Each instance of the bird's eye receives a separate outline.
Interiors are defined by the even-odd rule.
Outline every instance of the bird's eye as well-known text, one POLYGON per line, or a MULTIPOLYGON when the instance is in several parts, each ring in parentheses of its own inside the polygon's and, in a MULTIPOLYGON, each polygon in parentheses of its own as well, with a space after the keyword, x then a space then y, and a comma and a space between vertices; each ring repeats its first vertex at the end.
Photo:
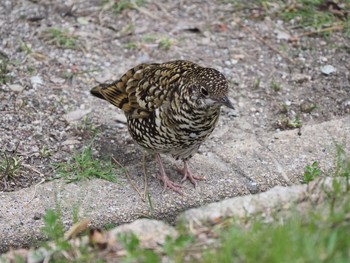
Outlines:
POLYGON ((207 96, 208 96, 208 91, 203 87, 201 87, 200 91, 202 95, 207 96))

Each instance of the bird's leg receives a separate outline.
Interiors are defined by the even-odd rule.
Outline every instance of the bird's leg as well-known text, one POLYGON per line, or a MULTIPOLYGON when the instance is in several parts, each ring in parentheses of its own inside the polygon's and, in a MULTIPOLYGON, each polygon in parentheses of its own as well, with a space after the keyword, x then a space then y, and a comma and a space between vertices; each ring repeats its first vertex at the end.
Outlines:
POLYGON ((187 160, 183 160, 184 163, 184 167, 182 169, 178 168, 177 169, 178 172, 182 174, 183 174, 184 177, 182 178, 181 182, 185 181, 186 179, 190 180, 191 183, 195 186, 196 186, 196 180, 205 180, 205 178, 201 176, 195 176, 190 170, 188 166, 188 162, 187 160))
POLYGON ((160 155, 158 152, 156 155, 156 159, 159 164, 160 169, 158 174, 160 181, 161 179, 164 185, 164 190, 166 190, 166 188, 169 188, 176 192, 180 194, 182 194, 182 192, 180 191, 180 187, 181 189, 182 185, 176 183, 170 180, 166 174, 165 171, 163 164, 161 160, 160 155))

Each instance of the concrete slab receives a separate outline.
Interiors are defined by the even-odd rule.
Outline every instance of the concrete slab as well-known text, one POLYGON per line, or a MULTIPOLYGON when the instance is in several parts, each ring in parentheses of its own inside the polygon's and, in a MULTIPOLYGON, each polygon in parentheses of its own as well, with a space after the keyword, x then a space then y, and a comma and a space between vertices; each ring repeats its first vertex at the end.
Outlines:
MULTIPOLYGON (((296 130, 273 133, 257 138, 251 137, 227 142, 214 148, 213 152, 196 155, 191 161, 191 167, 197 173, 205 176, 207 180, 199 183, 195 190, 189 182, 184 183, 184 195, 182 196, 168 190, 164 192, 158 180, 150 177, 148 187, 153 208, 147 203, 142 202, 124 175, 120 178, 122 185, 110 183, 102 180, 94 180, 72 184, 67 184, 61 181, 50 182, 35 186, 15 192, 0 193, 0 251, 5 251, 10 247, 17 247, 28 246, 42 237, 40 229, 43 225, 43 216, 47 209, 59 207, 62 211, 62 215, 67 228, 72 224, 73 209, 79 209, 79 217, 86 217, 90 219, 93 227, 101 227, 109 223, 120 224, 144 217, 150 217, 167 221, 172 224, 178 214, 187 209, 231 197, 264 191, 278 185, 285 186, 298 183, 302 177, 304 167, 316 160, 320 163, 322 170, 327 171, 333 167, 335 162, 335 141, 350 146, 350 117, 305 127, 302 130, 302 135, 298 136, 296 130)), ((141 188, 143 184, 143 177, 139 176, 142 164, 138 163, 128 167, 131 176, 137 186, 141 188)), ((171 178, 175 180, 180 180, 180 176, 170 169, 169 162, 174 163, 171 159, 166 157, 165 162, 171 178)), ((149 175, 156 173, 156 165, 152 163, 146 163, 149 175)), ((345 149, 349 153, 349 146, 345 149)))

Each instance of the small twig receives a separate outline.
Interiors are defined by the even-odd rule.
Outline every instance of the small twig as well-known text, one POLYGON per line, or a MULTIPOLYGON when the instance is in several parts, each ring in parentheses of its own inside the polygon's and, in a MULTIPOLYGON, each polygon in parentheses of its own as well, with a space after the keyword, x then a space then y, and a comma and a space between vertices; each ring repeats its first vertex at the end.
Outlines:
POLYGON ((293 64, 295 64, 295 61, 290 58, 285 54, 280 51, 270 44, 263 39, 263 38, 258 35, 252 30, 239 21, 236 17, 234 20, 240 27, 241 27, 246 31, 253 35, 253 36, 261 42, 268 47, 273 51, 277 53, 282 57, 288 61, 293 64))
POLYGON ((145 202, 147 201, 145 199, 137 187, 132 180, 129 174, 127 169, 118 161, 112 156, 113 161, 117 164, 124 169, 125 169, 125 173, 131 185, 138 194, 144 203, 145 202))
POLYGON ((30 203, 33 201, 36 195, 37 187, 38 186, 44 182, 45 182, 45 179, 42 179, 41 181, 34 186, 34 193, 32 197, 26 204, 27 207, 29 204, 30 203))
MULTIPOLYGON (((38 174, 42 177, 44 177, 44 176, 41 172, 29 165, 27 164, 23 164, 22 162, 22 166, 23 166, 33 171, 38 174)), ((22 154, 21 156, 28 156, 23 154, 22 154)))
POLYGON ((326 32, 333 31, 338 31, 343 30, 344 26, 345 25, 336 25, 338 26, 333 26, 321 29, 316 31, 306 32, 298 36, 299 38, 305 36, 314 35, 326 32))

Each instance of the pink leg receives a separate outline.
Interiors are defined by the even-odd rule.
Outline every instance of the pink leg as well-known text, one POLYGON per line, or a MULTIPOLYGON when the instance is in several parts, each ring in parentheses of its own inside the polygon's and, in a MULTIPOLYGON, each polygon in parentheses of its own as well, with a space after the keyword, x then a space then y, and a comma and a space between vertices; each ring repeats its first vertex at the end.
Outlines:
POLYGON ((160 155, 158 152, 156 155, 156 159, 159 164, 160 168, 158 176, 162 181, 164 185, 164 190, 165 192, 166 188, 169 188, 178 193, 182 195, 183 194, 180 190, 180 187, 181 189, 182 185, 176 183, 170 180, 166 174, 165 171, 163 164, 161 160, 160 155))
POLYGON ((188 166, 188 162, 187 160, 183 160, 184 164, 184 167, 181 169, 177 168, 177 171, 182 174, 184 175, 184 176, 181 181, 183 182, 184 181, 187 179, 195 186, 196 186, 196 180, 205 180, 205 178, 201 176, 195 176, 190 170, 188 166))

